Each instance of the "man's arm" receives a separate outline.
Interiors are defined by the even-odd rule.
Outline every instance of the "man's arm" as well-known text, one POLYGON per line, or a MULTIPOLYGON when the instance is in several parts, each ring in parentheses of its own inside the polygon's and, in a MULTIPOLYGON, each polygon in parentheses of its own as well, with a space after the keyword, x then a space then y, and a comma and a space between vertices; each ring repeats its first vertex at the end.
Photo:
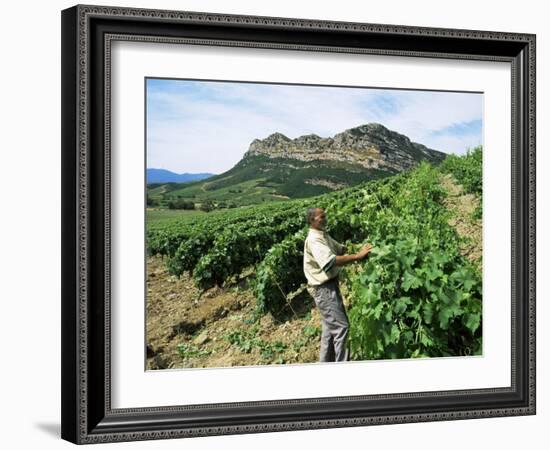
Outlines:
POLYGON ((366 244, 358 253, 349 255, 340 255, 336 256, 334 264, 337 266, 341 266, 364 259, 368 254, 372 248, 372 244, 366 244))

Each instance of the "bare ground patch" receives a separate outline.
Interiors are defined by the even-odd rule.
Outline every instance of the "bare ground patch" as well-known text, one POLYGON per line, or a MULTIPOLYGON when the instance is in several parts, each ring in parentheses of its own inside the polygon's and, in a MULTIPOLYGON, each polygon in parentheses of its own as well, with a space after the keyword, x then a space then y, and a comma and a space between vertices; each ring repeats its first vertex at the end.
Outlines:
POLYGON ((179 278, 169 274, 161 257, 155 256, 147 259, 147 369, 165 369, 169 368, 249 366, 268 364, 306 363, 318 361, 320 324, 319 314, 310 298, 306 295, 300 296, 293 301, 296 314, 290 315, 285 322, 278 322, 269 314, 259 317, 255 312, 255 299, 246 279, 242 279, 224 288, 215 288, 201 294, 187 274, 179 278))
POLYGON ((440 176, 440 183, 447 193, 447 196, 444 201, 445 206, 451 211, 452 215, 449 223, 464 240, 461 246, 462 254, 471 261, 481 265, 482 257, 482 219, 478 219, 474 217, 474 213, 480 204, 480 199, 472 194, 465 193, 461 185, 457 183, 453 176, 449 174, 445 174, 440 176))

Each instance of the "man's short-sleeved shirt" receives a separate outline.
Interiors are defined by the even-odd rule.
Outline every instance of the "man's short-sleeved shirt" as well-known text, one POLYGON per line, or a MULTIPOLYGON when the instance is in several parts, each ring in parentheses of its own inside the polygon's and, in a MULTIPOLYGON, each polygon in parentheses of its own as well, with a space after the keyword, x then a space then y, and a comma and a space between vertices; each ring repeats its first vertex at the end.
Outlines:
POLYGON ((336 277, 340 271, 340 267, 335 265, 336 256, 344 253, 345 247, 329 236, 326 232, 312 228, 310 228, 304 244, 304 261, 303 263, 304 273, 309 284, 314 286, 322 284, 331 279, 336 277))

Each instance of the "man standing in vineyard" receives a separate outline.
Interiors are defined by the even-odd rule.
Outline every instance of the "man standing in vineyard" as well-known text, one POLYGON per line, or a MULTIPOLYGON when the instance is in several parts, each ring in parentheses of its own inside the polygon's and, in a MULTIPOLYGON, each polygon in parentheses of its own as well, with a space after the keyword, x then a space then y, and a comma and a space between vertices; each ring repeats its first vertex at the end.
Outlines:
POLYGON ((304 271, 308 284, 308 291, 313 298, 320 312, 322 321, 322 327, 320 357, 321 362, 348 361, 347 339, 349 323, 338 284, 338 275, 343 265, 364 259, 373 247, 369 244, 365 245, 357 254, 345 255, 345 247, 336 241, 325 232, 326 216, 324 210, 320 208, 308 208, 307 213, 307 220, 310 227, 304 246, 304 271))

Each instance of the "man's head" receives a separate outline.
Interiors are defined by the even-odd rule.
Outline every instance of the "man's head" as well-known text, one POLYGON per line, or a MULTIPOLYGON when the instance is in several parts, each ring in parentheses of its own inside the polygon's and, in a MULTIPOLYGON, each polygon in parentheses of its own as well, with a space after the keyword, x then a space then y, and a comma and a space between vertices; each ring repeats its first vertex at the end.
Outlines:
POLYGON ((310 227, 319 230, 324 231, 326 226, 326 216, 324 210, 321 208, 309 208, 307 211, 307 220, 310 227))

